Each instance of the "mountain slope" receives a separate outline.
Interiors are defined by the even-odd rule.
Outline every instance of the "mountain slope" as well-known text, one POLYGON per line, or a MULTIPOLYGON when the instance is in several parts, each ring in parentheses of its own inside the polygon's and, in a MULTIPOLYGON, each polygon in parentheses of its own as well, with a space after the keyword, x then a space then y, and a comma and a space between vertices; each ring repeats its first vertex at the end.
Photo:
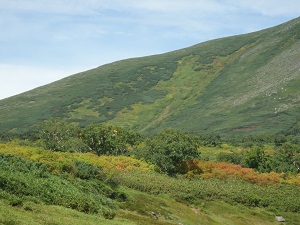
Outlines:
POLYGON ((93 122, 108 122, 131 128, 141 132, 151 132, 168 127, 179 129, 189 132, 202 132, 235 133, 245 132, 258 133, 276 133, 286 131, 298 123, 300 110, 300 17, 284 24, 258 32, 214 40, 183 49, 159 55, 124 60, 105 65, 85 72, 74 75, 42 87, 0 101, 0 131, 5 131, 17 128, 21 130, 50 117, 62 117, 68 120, 77 122, 84 126, 93 122))

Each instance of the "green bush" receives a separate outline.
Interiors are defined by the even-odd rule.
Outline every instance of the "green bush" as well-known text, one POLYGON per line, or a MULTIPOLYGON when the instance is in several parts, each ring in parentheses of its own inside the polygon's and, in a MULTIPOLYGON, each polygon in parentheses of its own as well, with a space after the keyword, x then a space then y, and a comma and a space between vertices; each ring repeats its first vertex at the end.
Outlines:
POLYGON ((41 124, 40 137, 42 140, 45 148, 55 151, 68 152, 85 152, 89 150, 88 146, 84 144, 80 138, 80 131, 78 127, 72 124, 68 123, 64 121, 59 118, 44 120, 41 124))
POLYGON ((266 166, 266 162, 268 159, 268 155, 266 154, 265 153, 264 149, 260 147, 254 147, 249 150, 248 150, 244 156, 243 161, 243 166, 246 167, 260 170, 262 171, 264 166, 266 166))
MULTIPOLYGON (((39 201, 49 204, 59 205, 63 206, 87 213, 101 213, 106 217, 110 218, 113 216, 116 205, 109 197, 114 191, 100 180, 90 181, 76 178, 67 180, 67 179, 59 176, 53 175, 46 171, 45 167, 41 164, 31 162, 20 157, 0 155, 1 162, 0 165, 0 189, 2 190, 0 193, 0 197, 6 199, 12 206, 22 205, 23 201, 28 200, 36 202, 39 201), (94 185, 94 189, 86 188, 94 185)), ((88 178, 86 174, 87 172, 91 172, 91 177, 97 176, 98 172, 96 169, 86 164, 77 162, 77 168, 85 168, 86 171, 78 174, 79 177, 88 178)))
POLYGON ((12 155, 0 154, 0 168, 3 170, 20 172, 27 173, 36 177, 42 178, 46 178, 50 176, 50 174, 47 170, 45 165, 41 163, 35 162, 31 162, 25 159, 26 158, 17 157, 12 155))
POLYGON ((140 140, 140 136, 136 133, 126 130, 120 127, 106 126, 99 124, 93 124, 86 127, 83 131, 83 138, 84 142, 88 145, 92 152, 98 155, 125 155, 128 151, 128 146, 133 146, 137 144, 140 140))
POLYGON ((236 164, 241 164, 243 159, 243 155, 239 153, 228 153, 222 152, 218 154, 216 158, 218 160, 216 161, 222 162, 226 162, 236 164))
POLYGON ((160 133, 156 135, 152 138, 147 140, 145 148, 141 150, 136 153, 138 157, 143 158, 149 162, 157 166, 163 172, 170 174, 174 174, 177 170, 177 168, 181 162, 194 159, 199 158, 200 154, 198 150, 198 143, 195 139, 190 136, 180 132, 170 129, 166 129, 160 133))
POLYGON ((86 179, 99 178, 101 173, 101 172, 100 168, 99 168, 87 163, 79 161, 75 161, 74 164, 74 175, 79 178, 82 179, 86 179))

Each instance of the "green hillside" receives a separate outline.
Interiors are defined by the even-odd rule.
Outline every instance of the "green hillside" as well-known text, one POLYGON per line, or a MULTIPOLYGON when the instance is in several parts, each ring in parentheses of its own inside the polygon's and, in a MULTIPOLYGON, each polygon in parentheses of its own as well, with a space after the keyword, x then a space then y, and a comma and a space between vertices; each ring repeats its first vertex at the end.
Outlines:
POLYGON ((286 132, 299 125, 300 114, 300 17, 284 24, 257 32, 214 40, 183 49, 159 55, 124 60, 101 66, 97 68, 70 76, 66 78, 39 88, 0 101, 0 131, 13 131, 26 129, 43 120, 53 117, 61 117, 84 126, 94 122, 107 122, 146 133, 153 132, 169 127, 189 132, 241 133, 246 132, 256 134, 286 132))

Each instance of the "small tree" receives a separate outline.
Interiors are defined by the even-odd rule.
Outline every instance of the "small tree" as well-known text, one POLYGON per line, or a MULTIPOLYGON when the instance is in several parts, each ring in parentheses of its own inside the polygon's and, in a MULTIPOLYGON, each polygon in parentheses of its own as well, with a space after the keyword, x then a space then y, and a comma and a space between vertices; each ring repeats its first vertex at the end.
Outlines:
POLYGON ((144 149, 137 153, 138 156, 143 158, 159 167, 162 171, 171 174, 175 173, 178 166, 184 161, 191 160, 197 158, 199 158, 200 154, 198 150, 198 143, 195 138, 193 138, 183 133, 169 129, 165 129, 164 131, 154 136, 153 138, 146 141, 146 146, 144 149))
POLYGON ((80 132, 78 127, 76 125, 68 123, 64 121, 59 118, 44 120, 41 124, 40 136, 43 142, 45 148, 55 151, 72 152, 79 152, 86 151, 88 148, 82 141, 78 136, 80 132))
POLYGON ((88 145, 92 152, 96 153, 98 155, 123 155, 128 152, 128 147, 136 144, 140 141, 140 136, 136 133, 126 130, 120 127, 106 126, 99 124, 93 124, 86 127, 83 131, 83 138, 84 142, 88 145))
POLYGON ((249 151, 248 150, 244 156, 243 161, 243 166, 255 169, 261 172, 266 172, 270 171, 270 156, 266 154, 263 148, 258 146, 254 146, 249 151))
POLYGON ((296 167, 294 162, 300 162, 300 149, 299 145, 296 145, 289 142, 285 142, 276 153, 272 156, 271 161, 272 170, 276 172, 290 172, 297 173, 299 172, 297 167, 296 167))

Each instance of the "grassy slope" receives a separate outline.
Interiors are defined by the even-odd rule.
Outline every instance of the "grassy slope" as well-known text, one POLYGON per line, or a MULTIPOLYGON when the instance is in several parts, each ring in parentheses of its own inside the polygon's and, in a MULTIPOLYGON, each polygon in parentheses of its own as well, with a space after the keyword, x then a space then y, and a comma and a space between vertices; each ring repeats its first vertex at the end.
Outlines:
MULTIPOLYGON (((22 207, 13 207, 0 200, 0 224, 21 225, 26 225, 30 224, 35 225, 63 225, 67 224, 82 225, 91 225, 95 224, 112 225, 140 225, 144 224, 151 225, 168 225, 181 223, 186 225, 203 224, 225 225, 223 224, 234 225, 261 224, 268 225, 274 224, 274 220, 275 214, 259 209, 251 209, 241 206, 234 206, 221 202, 209 202, 203 203, 203 208, 199 210, 174 201, 170 199, 151 196, 144 193, 136 192, 132 195, 132 202, 126 204, 136 204, 129 209, 121 209, 117 212, 117 216, 112 220, 107 220, 98 215, 85 214, 77 211, 59 206, 49 206, 28 202, 22 207), (150 214, 150 210, 154 210, 157 214, 160 220, 154 220, 150 214)), ((285 214, 285 218, 289 220, 291 224, 296 224, 300 221, 296 219, 296 214, 285 214)))
MULTIPOLYGON (((148 171, 145 164, 133 159, 127 158, 129 164, 125 167, 134 170, 133 165, 140 170, 136 173, 123 173, 117 172, 114 176, 119 181, 118 191, 126 194, 126 201, 120 201, 116 202, 119 208, 116 212, 116 217, 112 220, 106 220, 99 214, 86 214, 60 206, 49 205, 42 200, 43 196, 27 196, 22 204, 17 204, 13 208, 11 196, 26 193, 21 190, 13 190, 7 195, 8 191, 2 179, 0 183, 1 190, 0 205, 0 224, 35 224, 44 225, 79 224, 127 225, 135 224, 164 225, 181 223, 186 225, 203 224, 230 224, 234 225, 261 224, 274 224, 275 214, 283 215, 287 220, 289 224, 300 224, 299 213, 290 211, 297 210, 299 187, 286 185, 277 188, 272 186, 268 187, 263 187, 236 181, 232 182, 212 180, 195 180, 189 181, 185 179, 181 180, 156 173, 143 172, 143 170, 148 171), (271 204, 269 208, 247 207, 238 203, 248 199, 248 195, 253 196, 253 199, 264 199, 265 203, 271 204), (155 221, 150 214, 153 210, 160 219, 155 221), (285 209, 287 205, 292 207, 289 209, 285 209), (267 210, 273 208, 272 212, 267 210)), ((55 181, 53 174, 65 173, 57 179, 68 178, 67 173, 75 172, 71 166, 73 159, 98 165, 110 170, 116 170, 116 161, 126 164, 123 157, 96 157, 91 154, 78 154, 51 152, 38 148, 19 146, 10 142, 10 144, 0 144, 1 153, 21 156, 37 162, 43 162, 52 173, 49 177, 45 176, 43 182, 50 178, 55 181)), ((23 185, 29 192, 34 189, 29 182, 25 181, 18 171, 22 170, 23 176, 39 176, 32 171, 27 173, 15 157, 15 168, 11 165, 7 165, 11 169, 2 171, 2 173, 9 173, 14 178, 15 185, 23 185)), ((92 188, 86 189, 85 194, 96 192, 92 188)), ((56 182, 55 186, 62 183, 56 182)), ((1 165, 2 170, 5 165, 1 165)))
POLYGON ((24 128, 44 119, 54 116, 60 116, 85 125, 94 122, 108 122, 132 128, 142 132, 152 132, 165 127, 171 127, 191 132, 239 132, 244 131, 256 133, 274 133, 288 129, 296 123, 299 118, 300 84, 299 68, 300 52, 300 19, 298 18, 280 26, 249 34, 219 39, 203 43, 184 49, 160 55, 125 60, 109 64, 81 73, 66 78, 59 81, 7 99, 0 101, 0 131, 9 130, 13 128, 24 128))
MULTIPOLYGON (((273 133, 281 129, 284 130, 299 118, 299 88, 295 87, 300 84, 299 62, 300 58, 299 49, 300 28, 298 23, 295 27, 289 29, 285 26, 274 28, 270 34, 269 30, 259 33, 252 34, 256 40, 255 44, 248 48, 243 49, 233 63, 228 65, 221 72, 219 77, 206 88, 205 92, 199 99, 198 104, 185 110, 184 113, 191 115, 180 120, 185 129, 193 129, 191 118, 200 117, 199 122, 204 129, 213 129, 211 130, 225 129, 230 132, 235 131, 239 132, 244 131, 256 131, 273 133)), ((174 121, 184 117, 181 115, 174 118, 174 121)), ((197 131, 197 126, 193 128, 197 131)))
POLYGON ((112 221, 111 220, 107 220, 100 216, 81 213, 77 211, 69 209, 59 206, 48 206, 40 204, 36 204, 31 202, 27 202, 23 207, 13 207, 0 200, 0 209, 1 207, 0 216, 0 224, 9 225, 29 225, 27 224, 36 225, 64 225, 68 224, 81 225, 90 225, 94 224, 113 225, 132 225, 136 223, 121 218, 117 218, 112 221))

